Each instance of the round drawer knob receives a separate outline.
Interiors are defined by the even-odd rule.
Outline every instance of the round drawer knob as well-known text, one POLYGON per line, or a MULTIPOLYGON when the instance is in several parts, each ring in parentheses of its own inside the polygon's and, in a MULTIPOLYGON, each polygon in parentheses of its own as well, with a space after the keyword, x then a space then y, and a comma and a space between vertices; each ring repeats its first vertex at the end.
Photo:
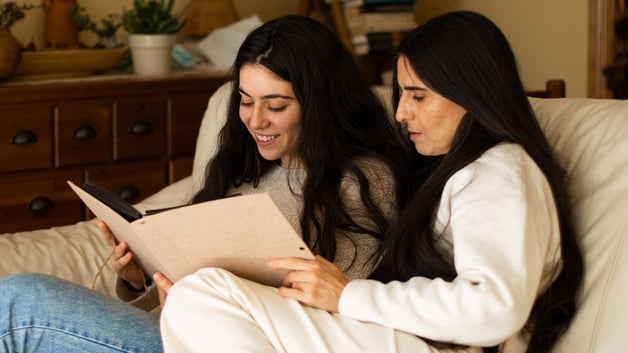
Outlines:
POLYGON ((43 196, 37 196, 30 201, 27 207, 28 210, 34 212, 43 212, 51 209, 54 205, 51 199, 47 197, 43 196))
POLYGON ((21 130, 17 132, 16 132, 12 138, 11 143, 17 145, 24 145, 33 143, 37 142, 37 135, 31 131, 29 130, 21 130))
POLYGON ((138 197, 140 193, 138 189, 133 186, 126 186, 122 188, 121 188, 118 194, 121 198, 127 201, 133 200, 134 198, 138 197))
POLYGON ((84 125, 79 127, 73 132, 72 138, 78 140, 87 140, 92 138, 96 136, 97 132, 92 126, 88 125, 84 125))
POLYGON ((129 127, 129 133, 136 135, 143 135, 148 133, 152 131, 152 127, 151 123, 145 120, 138 120, 129 127))

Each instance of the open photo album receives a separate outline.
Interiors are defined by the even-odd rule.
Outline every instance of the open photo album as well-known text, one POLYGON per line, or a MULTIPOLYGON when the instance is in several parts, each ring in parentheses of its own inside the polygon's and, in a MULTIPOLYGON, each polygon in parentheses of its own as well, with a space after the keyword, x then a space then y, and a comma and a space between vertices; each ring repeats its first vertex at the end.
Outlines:
POLYGON ((105 222, 117 239, 126 241, 140 266, 151 276, 155 272, 161 272, 174 282, 186 275, 204 267, 217 267, 226 269, 239 276, 267 285, 280 286, 287 271, 269 268, 266 264, 271 258, 288 257, 315 258, 310 250, 267 193, 263 193, 231 197, 152 212, 142 213, 115 193, 94 184, 86 183, 79 187, 68 180, 70 186, 97 218, 105 222))

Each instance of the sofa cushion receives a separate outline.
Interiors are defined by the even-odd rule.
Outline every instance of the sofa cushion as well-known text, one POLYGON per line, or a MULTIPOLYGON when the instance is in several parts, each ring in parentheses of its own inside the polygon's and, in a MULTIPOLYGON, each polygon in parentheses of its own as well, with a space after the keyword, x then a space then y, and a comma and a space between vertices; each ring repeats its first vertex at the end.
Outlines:
MULTIPOLYGON (((16 273, 29 272, 45 273, 57 276, 83 285, 92 288, 92 283, 96 275, 110 253, 110 249, 105 242, 97 226, 97 221, 93 220, 86 222, 81 222, 74 225, 0 235, 0 278, 16 273)), ((95 283, 94 290, 113 296, 115 295, 114 287, 115 275, 111 267, 107 264, 95 283)))
POLYGON ((626 240, 628 233, 628 101, 584 99, 531 99, 532 106, 547 137, 569 177, 569 187, 576 229, 585 259, 585 280, 579 310, 571 327, 556 351, 561 352, 590 352, 601 353, 624 352, 628 343, 628 306, 623 289, 628 287, 628 244, 626 240))

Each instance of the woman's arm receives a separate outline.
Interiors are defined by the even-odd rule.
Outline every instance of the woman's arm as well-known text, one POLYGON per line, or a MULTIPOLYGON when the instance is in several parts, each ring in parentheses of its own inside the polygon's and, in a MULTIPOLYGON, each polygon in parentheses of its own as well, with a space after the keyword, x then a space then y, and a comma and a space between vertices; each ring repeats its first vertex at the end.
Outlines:
MULTIPOLYGON (((308 260, 297 258, 290 258, 274 259, 268 263, 270 267, 291 270, 284 280, 284 287, 279 289, 279 293, 285 297, 295 299, 305 304, 331 312, 337 312, 339 297, 349 279, 366 278, 372 270, 376 262, 375 255, 379 249, 380 240, 367 233, 348 232, 339 228, 336 234, 337 244, 336 260, 332 263, 319 256, 314 260, 308 260)), ((362 158, 358 163, 369 183, 369 193, 373 202, 381 211, 387 221, 391 223, 396 215, 396 202, 394 188, 394 180, 391 172, 384 162, 362 158)), ((370 231, 381 232, 372 216, 367 210, 360 195, 360 186, 356 175, 346 175, 341 184, 340 197, 344 208, 351 218, 360 226, 370 231)))
POLYGON ((501 145, 489 151, 475 162, 458 172, 448 181, 441 199, 437 223, 443 226, 445 238, 453 243, 452 254, 458 276, 452 281, 415 277, 406 282, 392 282, 385 284, 374 281, 361 280, 350 282, 340 296, 339 313, 359 319, 381 324, 434 340, 471 345, 493 345, 503 341, 520 330, 525 323, 538 293, 551 279, 551 268, 556 265, 560 255, 558 251, 559 232, 553 199, 545 177, 522 149, 514 145, 501 145))

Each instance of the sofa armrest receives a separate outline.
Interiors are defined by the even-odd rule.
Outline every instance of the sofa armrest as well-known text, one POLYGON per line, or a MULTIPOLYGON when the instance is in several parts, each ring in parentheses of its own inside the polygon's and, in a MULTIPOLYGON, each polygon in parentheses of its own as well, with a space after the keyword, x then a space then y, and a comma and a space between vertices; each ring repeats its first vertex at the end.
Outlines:
POLYGON ((193 179, 191 175, 165 187, 159 191, 136 204, 135 207, 142 212, 149 209, 154 209, 178 206, 189 203, 196 190, 193 186, 193 179))
POLYGON ((105 264, 111 250, 104 240, 97 225, 97 219, 71 225, 46 229, 13 233, 0 234, 0 247, 2 255, 0 259, 0 279, 13 274, 25 272, 31 272, 48 274, 74 282, 111 296, 115 296, 114 284, 115 280, 115 273, 109 264, 105 264), (96 277, 102 265, 105 265, 97 279, 96 277))

